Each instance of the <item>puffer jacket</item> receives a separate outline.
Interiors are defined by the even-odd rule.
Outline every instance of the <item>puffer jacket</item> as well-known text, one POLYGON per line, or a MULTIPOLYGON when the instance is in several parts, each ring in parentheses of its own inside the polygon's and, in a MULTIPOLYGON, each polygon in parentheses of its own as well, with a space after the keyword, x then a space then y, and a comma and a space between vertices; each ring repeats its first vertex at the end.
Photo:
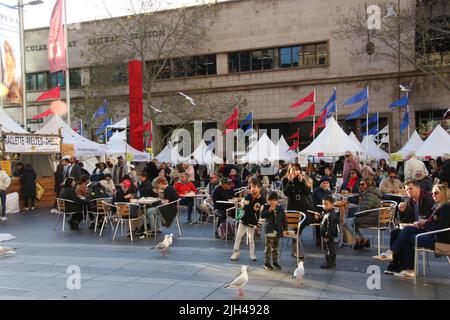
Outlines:
POLYGON ((278 205, 274 212, 272 214, 269 210, 271 206, 265 205, 261 214, 261 218, 266 219, 265 226, 265 234, 270 234, 276 231, 278 238, 282 237, 284 231, 288 231, 288 223, 285 212, 282 207, 278 205))
POLYGON ((11 180, 7 173, 4 171, 0 171, 0 191, 6 191, 9 187, 11 183, 11 180))
POLYGON ((284 194, 288 197, 288 201, 287 210, 293 210, 300 211, 305 213, 309 210, 315 211, 315 208, 313 202, 311 190, 307 187, 304 181, 300 181, 299 179, 295 178, 293 182, 290 182, 286 177, 283 181, 283 188, 284 194))
MULTIPOLYGON (((362 193, 361 198, 360 207, 359 212, 364 211, 372 209, 381 208, 381 199, 382 195, 378 188, 372 186, 367 189, 362 193)), ((356 214, 355 219, 355 223, 360 226, 374 226, 378 225, 378 218, 379 212, 372 212, 370 213, 366 213, 362 215, 356 214)))

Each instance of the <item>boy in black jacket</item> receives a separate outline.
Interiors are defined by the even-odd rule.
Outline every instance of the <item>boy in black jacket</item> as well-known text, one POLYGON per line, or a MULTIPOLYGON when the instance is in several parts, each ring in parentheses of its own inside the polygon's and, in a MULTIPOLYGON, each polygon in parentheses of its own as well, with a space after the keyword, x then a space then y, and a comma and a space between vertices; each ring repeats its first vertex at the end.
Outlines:
POLYGON ((337 230, 338 218, 333 206, 335 200, 330 196, 326 196, 323 200, 324 215, 320 226, 320 232, 323 239, 325 249, 326 253, 325 256, 326 262, 320 266, 323 269, 334 268, 336 265, 335 240, 337 236, 337 230))
POLYGON ((281 269, 281 267, 278 263, 278 256, 280 239, 288 229, 288 224, 284 210, 279 204, 279 198, 277 192, 271 192, 267 199, 268 205, 264 206, 263 210, 261 214, 261 218, 266 219, 265 228, 265 262, 264 267, 266 270, 281 269), (270 263, 270 258, 272 257, 273 267, 270 263))

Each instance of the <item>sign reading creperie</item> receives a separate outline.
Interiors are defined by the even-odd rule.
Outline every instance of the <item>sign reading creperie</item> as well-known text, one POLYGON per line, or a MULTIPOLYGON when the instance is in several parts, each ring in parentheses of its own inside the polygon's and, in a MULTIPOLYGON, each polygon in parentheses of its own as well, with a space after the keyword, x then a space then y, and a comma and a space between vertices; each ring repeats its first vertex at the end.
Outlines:
POLYGON ((59 136, 49 135, 16 134, 3 134, 4 142, 4 151, 7 153, 27 153, 31 154, 36 153, 61 153, 61 139, 59 136))

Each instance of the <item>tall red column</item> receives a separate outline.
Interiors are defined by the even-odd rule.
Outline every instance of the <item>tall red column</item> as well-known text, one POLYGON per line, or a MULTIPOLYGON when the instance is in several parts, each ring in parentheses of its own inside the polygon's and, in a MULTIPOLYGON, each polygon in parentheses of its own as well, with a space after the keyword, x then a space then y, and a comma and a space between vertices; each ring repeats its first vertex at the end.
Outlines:
POLYGON ((130 119, 130 145, 134 148, 140 151, 144 151, 144 146, 143 131, 136 131, 136 129, 143 127, 143 72, 142 62, 134 60, 135 61, 129 61, 128 65, 129 81, 129 97, 130 119))

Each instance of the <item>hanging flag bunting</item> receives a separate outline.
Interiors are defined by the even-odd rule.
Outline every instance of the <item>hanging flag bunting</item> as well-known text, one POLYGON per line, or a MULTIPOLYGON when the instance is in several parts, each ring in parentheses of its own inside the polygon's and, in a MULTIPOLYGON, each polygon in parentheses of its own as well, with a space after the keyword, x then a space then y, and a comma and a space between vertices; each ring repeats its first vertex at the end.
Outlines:
POLYGON ((362 136, 371 135, 375 135, 379 134, 379 132, 377 128, 377 126, 372 127, 371 130, 370 128, 368 132, 364 132, 363 131, 362 136))
POLYGON ((299 140, 295 142, 288 150, 289 151, 294 151, 298 149, 300 145, 299 140))
POLYGON ((63 13, 62 15, 63 0, 57 0, 53 9, 50 21, 50 26, 48 42, 48 57, 50 69, 50 73, 67 70, 66 52, 65 41, 65 37, 63 23, 63 13))
POLYGON ((94 119, 95 118, 106 115, 107 113, 107 111, 108 103, 106 99, 105 100, 103 104, 94 114, 92 118, 94 119))
POLYGON ((310 116, 314 116, 315 114, 315 109, 316 105, 314 104, 312 104, 309 108, 295 118, 291 123, 294 123, 302 120, 310 116))
POLYGON ((252 123, 253 119, 253 112, 250 113, 246 116, 248 117, 246 117, 241 125, 240 129, 243 129, 248 123, 249 125, 245 131, 247 131, 253 129, 252 123))
POLYGON ((408 130, 409 122, 409 113, 406 111, 402 122, 400 128, 400 133, 403 133, 407 128, 408 130))
MULTIPOLYGON (((378 123, 378 113, 373 116, 374 117, 369 118, 368 124, 370 125, 370 124, 374 122, 377 123, 378 123)), ((367 124, 367 121, 366 121, 362 124, 361 125, 362 128, 366 128, 367 124)))
POLYGON ((60 99, 60 88, 59 86, 42 93, 36 100, 36 102, 39 101, 47 100, 52 99, 60 99))
POLYGON ((315 103, 315 91, 314 91, 311 93, 306 97, 300 100, 293 104, 290 108, 294 108, 299 107, 308 102, 313 103, 315 103))
POLYGON ((344 106, 347 105, 351 105, 367 100, 369 96, 368 87, 366 87, 360 92, 351 98, 347 100, 344 104, 344 106))
POLYGON ((367 101, 362 107, 357 110, 346 119, 346 121, 360 118, 363 115, 368 113, 368 108, 369 106, 367 101))
POLYGON ((44 118, 50 115, 53 115, 54 114, 51 108, 49 108, 49 109, 40 114, 37 115, 32 118, 32 120, 35 120, 44 118))
POLYGON ((408 105, 409 103, 409 99, 408 95, 403 96, 401 99, 397 101, 392 103, 389 108, 392 109, 399 107, 403 107, 408 105))
POLYGON ((293 134, 293 135, 288 138, 288 140, 299 140, 300 138, 300 134, 298 130, 297 132, 293 134))
MULTIPOLYGON (((327 109, 333 104, 335 105, 336 104, 337 100, 337 93, 335 88, 331 97, 327 103, 321 110, 322 111, 326 110, 327 109)), ((334 109, 336 109, 336 108, 334 105, 334 109)))

